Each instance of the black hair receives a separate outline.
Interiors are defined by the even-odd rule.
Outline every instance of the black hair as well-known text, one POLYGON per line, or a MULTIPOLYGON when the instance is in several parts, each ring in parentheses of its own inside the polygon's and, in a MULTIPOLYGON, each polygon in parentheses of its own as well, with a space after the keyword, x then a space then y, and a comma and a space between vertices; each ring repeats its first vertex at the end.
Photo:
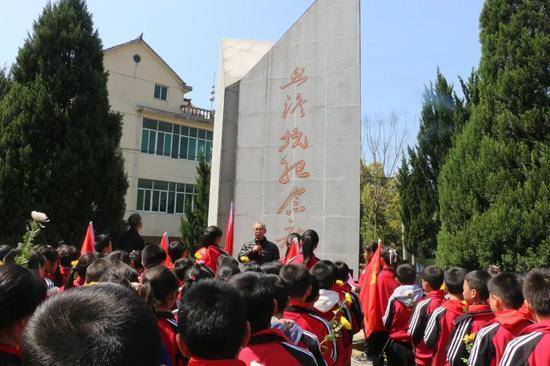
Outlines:
POLYGON ((58 259, 59 256, 58 253, 52 246, 48 245, 43 245, 36 248, 36 252, 44 256, 46 260, 47 261, 53 265, 58 259))
POLYGON ((249 262, 243 265, 242 268, 242 272, 252 272, 263 273, 263 271, 259 263, 255 262, 249 262))
POLYGON ((234 359, 238 353, 245 337, 247 326, 245 302, 237 290, 226 283, 215 280, 205 280, 198 283, 190 289, 182 299, 178 314, 179 334, 192 356, 204 359, 234 359))
POLYGON ((230 280, 234 275, 240 273, 240 271, 236 271, 231 267, 225 266, 227 267, 219 267, 217 268, 216 277, 218 279, 226 282, 230 280))
POLYGON ((383 259, 386 264, 387 265, 394 270, 401 262, 401 261, 397 252, 394 248, 388 246, 384 246, 381 251, 381 255, 383 259))
POLYGON ((111 243, 112 242, 111 237, 109 234, 101 234, 95 237, 94 250, 94 251, 98 253, 102 253, 104 249, 108 247, 111 243))
POLYGON ((289 299, 288 292, 285 284, 283 280, 278 276, 274 274, 267 274, 266 277, 267 281, 271 286, 274 298, 277 302, 277 313, 281 313, 287 307, 289 299))
POLYGON ((211 245, 215 245, 217 239, 222 237, 223 236, 223 232, 222 231, 219 227, 215 226, 208 226, 204 231, 200 238, 200 244, 204 247, 211 245))
POLYGON ((134 229, 141 223, 142 219, 140 215, 138 214, 133 214, 128 217, 128 221, 127 221, 130 228, 134 228, 134 229))
POLYGON ((68 289, 74 287, 74 283, 77 275, 81 278, 85 280, 86 276, 87 269, 90 264, 97 259, 96 253, 86 253, 78 259, 77 265, 73 267, 65 285, 65 289, 68 289))
POLYGON ((322 262, 317 262, 310 270, 310 274, 317 279, 320 289, 330 289, 334 284, 336 280, 336 274, 334 270, 331 266, 326 263, 322 262))
POLYGON ((113 263, 121 262, 125 264, 130 265, 130 257, 128 252, 124 250, 116 250, 112 252, 107 256, 107 259, 113 263))
POLYGON ((432 290, 436 291, 440 289, 443 283, 444 279, 444 274, 441 268, 433 265, 425 267, 422 271, 422 279, 429 284, 432 290))
POLYGON ((311 291, 305 301, 307 303, 313 303, 317 301, 319 297, 319 291, 320 289, 319 282, 314 276, 310 276, 311 282, 311 291))
POLYGON ((336 274, 337 280, 342 280, 340 281, 347 282, 348 280, 350 275, 350 271, 348 265, 344 262, 340 261, 336 261, 335 260, 334 265, 335 266, 337 271, 336 274))
POLYGON ((85 282, 88 283, 94 282, 98 282, 102 276, 112 264, 111 262, 104 258, 98 258, 88 265, 86 271, 85 282))
POLYGON ((459 267, 450 267, 444 274, 444 281, 448 292, 453 295, 462 297, 464 280, 466 275, 466 269, 459 267))
POLYGON ((0 245, 0 261, 3 261, 5 256, 8 252, 12 250, 11 246, 5 244, 1 244, 3 245, 0 245))
POLYGON ((118 284, 129 287, 131 286, 131 283, 135 283, 139 282, 139 275, 137 271, 128 265, 124 263, 119 261, 114 263, 109 267, 105 271, 100 278, 98 282, 109 282, 118 284))
POLYGON ((274 261, 264 263, 260 266, 262 271, 267 274, 273 274, 278 275, 283 265, 282 261, 276 260, 274 261))
POLYGON ((182 291, 182 298, 184 293, 188 293, 186 292, 191 288, 198 282, 202 280, 212 278, 213 276, 212 272, 204 266, 197 263, 194 263, 186 270, 184 278, 184 285, 182 291))
MULTIPOLYGON (((33 270, 38 270, 44 266, 46 259, 43 255, 39 253, 34 250, 31 250, 28 255, 26 259, 27 263, 26 264, 26 268, 33 270)), ((13 249, 4 256, 4 265, 16 265, 16 258, 22 254, 22 249, 13 249)))
POLYGON ((377 250, 378 246, 378 243, 375 241, 373 241, 366 245, 365 244, 364 250, 368 252, 373 253, 377 250))
POLYGON ((470 289, 474 289, 477 291, 479 299, 483 301, 487 301, 489 297, 489 291, 487 286, 489 281, 491 277, 487 271, 482 269, 478 269, 470 272, 466 274, 465 279, 469 285, 470 289))
POLYGON ((29 366, 63 365, 94 365, 98 366, 123 365, 148 366, 160 364, 161 352, 161 339, 154 314, 133 291, 125 287, 109 283, 105 283, 94 286, 87 286, 64 292, 47 300, 36 312, 29 322, 22 339, 22 363, 29 366))
POLYGON ((188 268, 192 266, 194 262, 190 259, 186 258, 180 258, 175 261, 173 266, 173 270, 175 274, 179 280, 184 281, 185 279, 185 274, 188 268))
POLYGON ((0 331, 9 326, 14 322, 32 315, 35 309, 46 296, 46 288, 44 282, 34 273, 22 267, 15 265, 1 265, 0 270, 0 331))
POLYGON ((514 273, 502 272, 501 273, 494 275, 489 281, 487 286, 490 294, 492 294, 500 298, 500 299, 507 308, 518 309, 521 307, 524 302, 524 298, 522 292, 522 287, 518 278, 514 273))
POLYGON ((129 254, 130 264, 132 267, 138 271, 141 271, 143 268, 141 256, 141 250, 132 250, 129 254))
POLYGON ((227 255, 222 254, 218 259, 217 264, 218 268, 220 267, 229 266, 233 268, 238 272, 240 271, 239 267, 239 263, 234 257, 227 255))
POLYGON ((271 283, 267 280, 267 275, 254 272, 245 272, 236 275, 231 278, 229 282, 241 295, 245 301, 247 317, 251 327, 251 332, 255 333, 270 327, 270 321, 275 309, 273 300, 275 299, 271 283))
POLYGON ((413 265, 406 263, 398 266, 396 270, 395 275, 399 282, 403 285, 412 285, 415 283, 416 279, 416 269, 413 265))
POLYGON ((177 262, 175 261, 181 258, 185 250, 185 247, 182 241, 174 241, 169 244, 168 249, 168 254, 172 263, 173 263, 177 262))
POLYGON ((536 314, 542 316, 550 316, 550 268, 537 268, 530 271, 525 277, 523 281, 523 295, 535 313, 536 314))
POLYGON ((292 258, 287 258, 292 244, 294 240, 297 240, 298 244, 302 239, 302 238, 300 234, 295 232, 288 234, 285 244, 286 246, 285 258, 288 260, 292 258))
POLYGON ((144 247, 141 253, 142 260, 142 264, 146 269, 162 264, 166 258, 166 254, 162 247, 156 244, 149 244, 144 247))
POLYGON ((289 264, 282 267, 279 275, 285 284, 290 298, 302 298, 306 293, 310 286, 312 281, 311 276, 305 266, 289 264))
POLYGON ((303 232, 302 237, 302 247, 303 263, 308 263, 312 259, 314 255, 314 251, 317 247, 319 242, 319 237, 316 231, 310 229, 303 232))
POLYGON ((74 260, 78 260, 79 256, 79 253, 76 247, 70 245, 64 244, 62 244, 57 247, 57 250, 59 259, 59 263, 61 267, 71 267, 74 260))
POLYGON ((178 291, 178 279, 174 273, 163 265, 159 265, 148 270, 144 273, 142 280, 142 284, 138 292, 141 297, 143 298, 146 303, 156 310, 158 306, 163 304, 171 294, 178 291))

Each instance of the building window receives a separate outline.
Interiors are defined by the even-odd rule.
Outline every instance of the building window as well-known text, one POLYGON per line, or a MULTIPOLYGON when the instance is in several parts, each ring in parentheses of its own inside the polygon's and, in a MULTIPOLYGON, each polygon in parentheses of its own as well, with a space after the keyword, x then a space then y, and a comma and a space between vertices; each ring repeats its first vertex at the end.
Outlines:
POLYGON ((139 178, 138 181, 137 202, 136 207, 138 211, 157 212, 174 214, 183 214, 187 204, 189 201, 193 210, 194 204, 195 188, 193 184, 175 183, 156 180, 143 179, 139 178))
POLYGON ((171 157, 177 159, 197 160, 200 155, 204 156, 207 162, 211 162, 213 133, 214 132, 200 129, 144 118, 143 117, 141 148, 141 152, 145 153, 171 157))
POLYGON ((163 85, 157 84, 155 84, 154 91, 154 98, 166 101, 167 99, 167 93, 168 87, 163 85))

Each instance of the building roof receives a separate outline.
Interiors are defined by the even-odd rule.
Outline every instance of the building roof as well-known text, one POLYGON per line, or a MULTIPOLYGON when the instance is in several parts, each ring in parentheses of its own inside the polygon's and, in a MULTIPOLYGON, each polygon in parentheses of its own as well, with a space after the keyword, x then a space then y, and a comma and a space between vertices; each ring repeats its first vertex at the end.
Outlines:
POLYGON ((159 54, 145 41, 143 39, 143 32, 139 37, 124 43, 120 44, 104 49, 104 53, 111 52, 118 49, 129 45, 136 44, 141 44, 153 54, 158 60, 169 72, 171 74, 177 79, 186 93, 191 91, 192 87, 186 84, 182 78, 177 74, 159 54))

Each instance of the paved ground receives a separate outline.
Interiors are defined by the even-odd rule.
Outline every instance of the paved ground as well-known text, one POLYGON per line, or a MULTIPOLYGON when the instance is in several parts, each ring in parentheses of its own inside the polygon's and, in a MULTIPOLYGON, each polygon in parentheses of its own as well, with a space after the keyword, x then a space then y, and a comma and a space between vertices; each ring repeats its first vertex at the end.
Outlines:
POLYGON ((354 346, 353 345, 352 362, 352 366, 372 366, 372 363, 368 361, 363 361, 363 357, 364 344, 365 344, 364 340, 364 336, 363 332, 361 332, 354 336, 353 342, 354 346))

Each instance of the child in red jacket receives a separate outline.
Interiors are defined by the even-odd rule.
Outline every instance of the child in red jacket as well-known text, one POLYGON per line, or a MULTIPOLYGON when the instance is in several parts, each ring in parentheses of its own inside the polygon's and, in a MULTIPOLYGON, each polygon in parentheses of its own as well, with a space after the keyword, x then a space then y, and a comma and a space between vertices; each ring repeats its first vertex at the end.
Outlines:
POLYGON ((465 314, 455 320, 447 353, 447 360, 450 366, 464 366, 469 357, 469 347, 473 346, 473 341, 479 330, 494 321, 494 315, 487 302, 489 297, 489 291, 487 285, 491 277, 487 271, 483 270, 474 270, 467 274, 464 281, 463 298, 467 305, 467 310, 465 314))
POLYGON ((521 336, 508 343, 503 356, 500 362, 499 366, 515 366, 519 365, 532 366, 550 365, 550 268, 539 268, 531 271, 527 274, 523 282, 523 294, 529 307, 533 312, 535 317, 536 323, 525 328, 521 336))
POLYGON ((246 311, 251 330, 251 336, 249 342, 240 352, 238 358, 248 365, 256 363, 265 366, 283 365, 288 366, 316 366, 317 364, 313 355, 308 351, 294 345, 290 339, 280 330, 271 328, 271 318, 277 311, 274 300, 275 299, 271 281, 266 274, 254 272, 243 272, 232 277, 229 282, 242 296, 246 304, 246 311))
POLYGON ((443 272, 439 267, 433 266, 426 266, 422 272, 422 287, 426 295, 417 305, 409 321, 409 326, 407 332, 411 338, 412 344, 414 346, 415 364, 419 366, 427 366, 431 364, 431 358, 432 354, 430 349, 426 345, 423 340, 424 333, 429 318, 434 310, 439 307, 444 300, 445 292, 441 290, 444 278, 443 272))
POLYGON ((396 277, 401 285, 395 289, 389 300, 383 319, 384 326, 389 330, 389 341, 385 348, 386 357, 389 365, 396 366, 408 366, 413 364, 414 360, 411 343, 411 338, 407 332, 408 324, 413 308, 423 295, 423 290, 419 286, 415 284, 416 278, 416 268, 410 264, 403 264, 396 268, 396 277))
POLYGON ((515 274, 511 273, 500 273, 491 279, 488 284, 489 294, 489 304, 495 316, 496 322, 483 328, 477 333, 473 348, 470 354, 469 363, 472 366, 497 366, 502 358, 506 346, 510 341, 516 337, 528 326, 533 323, 527 315, 523 312, 519 311, 524 302, 521 286, 515 274))
POLYGON ((219 247, 223 233, 219 227, 215 226, 208 226, 201 236, 200 241, 201 247, 195 254, 195 256, 197 263, 202 264, 212 272, 212 275, 216 275, 219 257, 228 254, 219 247))
POLYGON ((444 277, 445 284, 449 295, 449 299, 443 302, 440 307, 436 308, 431 315, 427 324, 423 340, 429 350, 431 348, 432 362, 431 366, 444 366, 446 363, 447 348, 450 340, 451 331, 457 318, 464 314, 463 293, 463 285, 466 272, 463 268, 457 267, 453 267, 445 272, 444 277))

